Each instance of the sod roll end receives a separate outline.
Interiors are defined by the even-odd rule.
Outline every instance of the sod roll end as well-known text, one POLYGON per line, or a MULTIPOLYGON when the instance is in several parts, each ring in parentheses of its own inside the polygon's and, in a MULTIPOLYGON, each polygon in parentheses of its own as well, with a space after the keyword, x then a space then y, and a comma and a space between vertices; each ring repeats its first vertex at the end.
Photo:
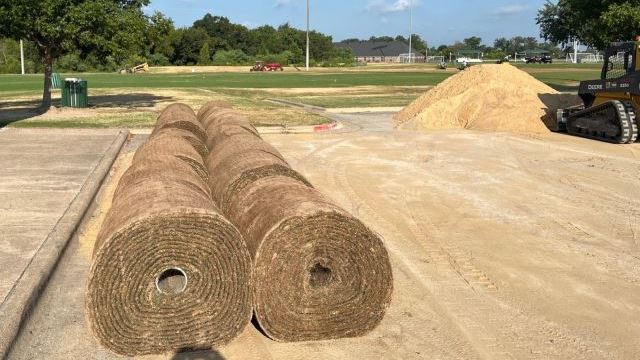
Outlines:
POLYGON ((245 249, 239 246, 239 235, 234 227, 215 213, 184 208, 155 213, 131 222, 110 236, 95 254, 88 281, 86 311, 90 327, 101 344, 117 354, 130 356, 161 353, 186 349, 206 349, 228 342, 240 333, 249 322, 251 317, 250 296, 248 289, 250 269, 242 257, 249 256, 245 249), (230 257, 230 253, 243 255, 230 257))
POLYGON ((230 218, 235 219, 243 231, 250 250, 254 255, 254 312, 263 331, 271 338, 278 341, 309 341, 361 336, 371 331, 380 323, 391 301, 392 289, 392 272, 388 254, 381 239, 360 221, 328 201, 316 190, 291 177, 278 176, 261 179, 244 189, 242 194, 230 207, 230 218))

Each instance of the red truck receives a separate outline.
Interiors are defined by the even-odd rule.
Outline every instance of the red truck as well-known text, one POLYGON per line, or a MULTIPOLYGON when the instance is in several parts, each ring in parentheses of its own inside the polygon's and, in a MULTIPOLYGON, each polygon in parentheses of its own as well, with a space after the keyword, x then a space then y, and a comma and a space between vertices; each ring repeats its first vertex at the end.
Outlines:
POLYGON ((266 64, 261 61, 259 61, 255 63, 255 64, 250 70, 251 72, 260 71, 264 72, 265 71, 284 71, 284 69, 282 65, 278 63, 270 63, 266 64))

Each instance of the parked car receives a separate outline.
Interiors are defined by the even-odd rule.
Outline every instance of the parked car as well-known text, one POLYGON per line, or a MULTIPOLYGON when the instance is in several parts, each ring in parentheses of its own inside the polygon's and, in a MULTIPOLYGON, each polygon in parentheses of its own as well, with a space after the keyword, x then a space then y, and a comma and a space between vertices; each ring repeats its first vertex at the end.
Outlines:
POLYGON ((546 64, 550 64, 554 61, 550 55, 543 55, 541 56, 534 56, 525 58, 526 63, 528 64, 533 63, 537 63, 542 64, 542 63, 546 64))

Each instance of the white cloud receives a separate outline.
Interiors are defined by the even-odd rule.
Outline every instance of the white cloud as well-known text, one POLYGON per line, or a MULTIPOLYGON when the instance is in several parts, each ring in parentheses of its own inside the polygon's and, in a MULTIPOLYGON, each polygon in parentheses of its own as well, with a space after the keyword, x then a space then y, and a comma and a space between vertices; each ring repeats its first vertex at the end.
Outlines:
POLYGON ((418 4, 416 0, 394 0, 390 1, 386 0, 370 0, 367 5, 366 8, 367 11, 372 11, 382 13, 392 13, 405 11, 409 9, 412 4, 414 5, 418 4))
POLYGON ((508 5, 497 8, 493 11, 493 14, 500 17, 515 15, 523 12, 527 10, 530 7, 524 4, 511 4, 513 5, 508 5))

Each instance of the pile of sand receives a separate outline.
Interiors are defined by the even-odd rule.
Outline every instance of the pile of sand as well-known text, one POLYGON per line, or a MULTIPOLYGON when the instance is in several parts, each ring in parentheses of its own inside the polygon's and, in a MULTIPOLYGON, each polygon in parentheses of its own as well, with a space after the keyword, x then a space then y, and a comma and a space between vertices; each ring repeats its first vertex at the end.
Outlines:
POLYGON ((424 129, 433 130, 461 128, 484 131, 527 133, 542 133, 550 131, 544 122, 551 123, 552 112, 568 99, 550 87, 524 72, 511 65, 504 64, 500 65, 482 65, 474 66, 451 77, 427 92, 395 116, 396 126, 407 129, 424 129))

